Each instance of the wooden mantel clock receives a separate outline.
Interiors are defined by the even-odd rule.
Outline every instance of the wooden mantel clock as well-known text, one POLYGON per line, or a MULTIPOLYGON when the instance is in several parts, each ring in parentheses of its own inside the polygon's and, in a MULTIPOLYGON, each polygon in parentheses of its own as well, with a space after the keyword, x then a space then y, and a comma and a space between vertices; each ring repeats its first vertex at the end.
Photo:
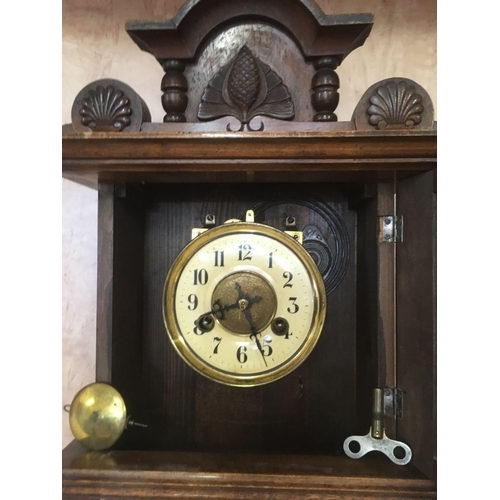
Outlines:
POLYGON ((372 499, 432 498, 436 497, 435 280, 435 215, 436 129, 430 96, 418 83, 403 77, 387 78, 366 89, 349 122, 338 122, 335 112, 339 100, 337 66, 367 39, 374 21, 370 14, 327 16, 310 0, 189 0, 171 21, 127 23, 126 30, 140 48, 152 54, 166 71, 161 83, 164 123, 152 123, 147 105, 131 87, 117 80, 99 80, 84 87, 73 102, 72 124, 63 126, 63 177, 98 188, 98 280, 96 381, 109 383, 121 394, 130 414, 148 428, 129 428, 108 451, 87 451, 75 441, 63 451, 63 498, 83 498, 372 499), (376 451, 356 460, 345 455, 342 444, 349 436, 366 434, 374 417, 381 421, 388 437, 405 443, 413 450, 410 463, 400 467, 376 451), (372 414, 373 389, 383 395, 383 404, 372 414))

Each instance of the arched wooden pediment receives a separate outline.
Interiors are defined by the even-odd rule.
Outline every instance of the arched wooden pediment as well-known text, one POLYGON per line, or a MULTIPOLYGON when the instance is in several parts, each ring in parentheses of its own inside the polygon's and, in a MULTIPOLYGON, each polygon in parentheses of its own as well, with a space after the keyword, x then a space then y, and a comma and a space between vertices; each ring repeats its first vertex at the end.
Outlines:
POLYGON ((244 23, 265 23, 282 30, 291 36, 300 48, 306 60, 326 56, 335 56, 339 63, 353 50, 362 45, 370 33, 373 23, 373 14, 326 15, 312 0, 192 0, 187 2, 171 20, 150 22, 134 21, 127 23, 126 30, 140 48, 152 54, 161 63, 169 59, 175 59, 187 62, 193 61, 206 40, 215 34, 229 27, 244 23))

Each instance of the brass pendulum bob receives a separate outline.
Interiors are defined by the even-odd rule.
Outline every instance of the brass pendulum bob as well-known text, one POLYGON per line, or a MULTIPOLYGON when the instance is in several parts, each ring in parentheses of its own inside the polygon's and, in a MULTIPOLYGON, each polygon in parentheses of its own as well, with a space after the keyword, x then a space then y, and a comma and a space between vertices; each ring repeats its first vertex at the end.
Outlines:
POLYGON ((119 438, 127 426, 134 425, 144 427, 148 426, 134 422, 127 418, 124 400, 118 391, 108 384, 99 382, 90 384, 82 388, 75 396, 70 406, 66 405, 64 409, 69 412, 69 421, 71 430, 75 438, 81 445, 90 450, 103 450, 112 446, 119 438))

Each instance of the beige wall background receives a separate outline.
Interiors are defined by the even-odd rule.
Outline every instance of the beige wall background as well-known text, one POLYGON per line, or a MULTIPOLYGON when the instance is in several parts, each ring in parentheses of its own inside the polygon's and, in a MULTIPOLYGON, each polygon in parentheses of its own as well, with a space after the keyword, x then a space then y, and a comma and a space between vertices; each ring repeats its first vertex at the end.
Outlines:
MULTIPOLYGON (((90 82, 102 78, 115 78, 128 84, 145 100, 151 112, 153 121, 162 122, 164 113, 161 104, 160 82, 163 75, 161 67, 151 55, 140 50, 125 32, 125 23, 130 20, 162 20, 172 18, 185 0, 63 0, 62 49, 62 123, 70 123, 72 103, 79 91, 90 82)), ((437 119, 436 82, 436 0, 316 0, 326 14, 356 13, 371 12, 375 18, 374 27, 364 46, 354 51, 337 70, 340 80, 340 102, 336 112, 340 122, 349 120, 357 103, 366 89, 377 81, 394 76, 402 76, 415 80, 428 91, 435 107, 437 119)), ((62 405, 69 404, 78 390, 85 385, 95 381, 95 332, 97 239, 97 192, 64 179, 62 183, 62 265, 63 269, 62 300, 63 345, 62 358, 62 405)), ((63 448, 72 440, 67 418, 63 417, 62 440, 63 448)))

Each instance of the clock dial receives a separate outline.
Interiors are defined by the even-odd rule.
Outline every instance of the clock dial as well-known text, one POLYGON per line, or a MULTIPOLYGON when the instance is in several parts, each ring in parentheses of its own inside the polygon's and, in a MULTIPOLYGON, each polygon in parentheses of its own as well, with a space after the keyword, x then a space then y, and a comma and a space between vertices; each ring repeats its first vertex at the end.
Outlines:
POLYGON ((270 227, 253 223, 231 223, 203 233, 187 245, 172 267, 166 281, 164 303, 164 313, 166 328, 175 347, 184 360, 200 373, 214 380, 230 385, 259 385, 278 379, 294 370, 310 353, 320 335, 325 313, 325 293, 323 283, 315 264, 302 246, 285 233, 270 227))

